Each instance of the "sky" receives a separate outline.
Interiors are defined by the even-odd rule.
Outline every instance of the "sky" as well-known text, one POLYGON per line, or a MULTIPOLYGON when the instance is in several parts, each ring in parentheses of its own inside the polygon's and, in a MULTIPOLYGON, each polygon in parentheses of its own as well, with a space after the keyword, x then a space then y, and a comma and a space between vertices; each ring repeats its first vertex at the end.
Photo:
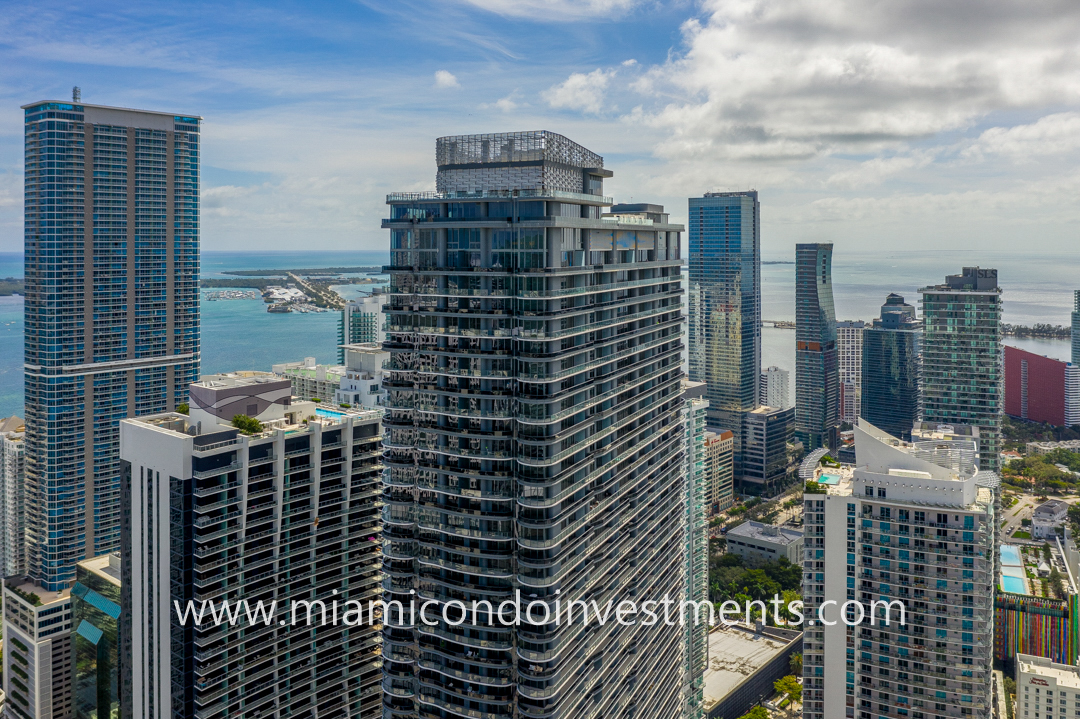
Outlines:
POLYGON ((454 134, 543 129, 561 133, 601 154, 614 173, 605 190, 618 201, 661 202, 678 222, 686 218, 686 198, 712 190, 757 189, 761 194, 763 255, 778 258, 793 256, 796 241, 833 241, 838 251, 987 249, 1080 255, 1080 5, 1073 0, 460 0, 67 3, 0 0, 0 252, 22 249, 22 112, 18 106, 40 100, 66 100, 78 84, 84 102, 202 115, 202 242, 205 250, 385 249, 389 239, 380 226, 387 192, 435 189, 434 138, 454 134))

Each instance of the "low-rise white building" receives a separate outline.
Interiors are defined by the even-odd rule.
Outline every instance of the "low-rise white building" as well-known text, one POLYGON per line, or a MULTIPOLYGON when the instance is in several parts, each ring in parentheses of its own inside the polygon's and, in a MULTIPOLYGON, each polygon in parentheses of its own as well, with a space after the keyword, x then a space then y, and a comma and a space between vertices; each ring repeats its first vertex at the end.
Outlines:
POLYGON ((1032 521, 1032 533, 1034 538, 1047 538, 1055 536, 1056 528, 1062 526, 1065 520, 1069 506, 1066 502, 1059 500, 1049 500, 1033 510, 1032 521))
POLYGON ((1080 667, 1056 663, 1046 658, 1018 653, 1016 657, 1016 704, 1013 716, 1019 719, 1070 719, 1080 716, 1080 667))
POLYGON ((778 561, 782 556, 794 564, 800 562, 804 541, 802 531, 769 525, 754 521, 748 521, 727 532, 727 552, 741 556, 748 564, 758 564, 778 561))
POLYGON ((271 366, 272 372, 276 375, 289 379, 292 385, 292 395, 305 400, 317 399, 329 402, 334 398, 346 370, 344 365, 319 365, 314 357, 307 357, 301 362, 280 363, 271 366))
POLYGON ((382 367, 384 362, 389 360, 390 353, 383 350, 381 345, 377 343, 342 344, 345 360, 344 371, 338 388, 333 396, 336 403, 372 409, 382 406, 387 393, 382 386, 383 371, 382 367))

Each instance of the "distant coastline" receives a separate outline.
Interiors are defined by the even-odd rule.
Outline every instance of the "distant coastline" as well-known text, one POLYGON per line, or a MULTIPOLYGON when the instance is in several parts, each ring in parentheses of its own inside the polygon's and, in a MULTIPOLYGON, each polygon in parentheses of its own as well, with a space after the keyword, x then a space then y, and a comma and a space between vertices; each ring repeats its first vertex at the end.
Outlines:
POLYGON ((1054 325, 1041 323, 1038 323, 1033 326, 1002 324, 1002 331, 1005 336, 1038 338, 1053 339, 1071 339, 1071 328, 1067 326, 1054 325))
POLYGON ((0 278, 0 296, 25 295, 24 282, 23 278, 9 277, 5 278, 0 278))
POLYGON ((762 261, 761 264, 764 265, 793 265, 796 263, 793 261, 762 261))

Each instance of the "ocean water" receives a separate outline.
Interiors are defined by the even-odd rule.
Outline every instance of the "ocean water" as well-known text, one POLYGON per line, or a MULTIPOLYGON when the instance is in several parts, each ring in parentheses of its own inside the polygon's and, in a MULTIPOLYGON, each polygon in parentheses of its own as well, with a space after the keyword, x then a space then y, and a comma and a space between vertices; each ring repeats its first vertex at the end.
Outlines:
MULTIPOLYGON (((958 273, 965 264, 998 268, 1003 294, 1005 322, 1016 324, 1047 323, 1065 325, 1069 324, 1073 289, 1080 289, 1080 252, 1067 255, 1032 255, 943 250, 938 252, 841 252, 834 255, 833 275, 837 319, 874 319, 888 292, 898 292, 917 305, 919 287, 944 281, 945 275, 958 273)), ((240 369, 269 370, 272 364, 312 356, 324 363, 336 361, 339 313, 296 314, 269 314, 260 300, 225 300, 202 303, 202 372, 211 373, 240 369)), ((311 268, 342 266, 380 266, 388 263, 388 252, 371 251, 339 252, 204 252, 201 259, 203 277, 229 277, 221 273, 228 270, 311 268)), ((22 370, 23 298, 0 296, 0 417, 23 412, 22 370)), ((794 320, 794 264, 762 265, 762 317, 769 320, 794 320)), ((763 367, 776 365, 790 371, 794 382, 795 330, 763 328, 763 367)), ((1060 359, 1069 359, 1069 342, 1010 338, 1007 343, 1060 359)), ((23 276, 22 254, 0 252, 0 277, 23 276)), ((345 297, 358 296, 372 286, 345 285, 340 288, 345 297)), ((789 254, 767 253, 763 260, 794 260, 793 249, 789 254)))

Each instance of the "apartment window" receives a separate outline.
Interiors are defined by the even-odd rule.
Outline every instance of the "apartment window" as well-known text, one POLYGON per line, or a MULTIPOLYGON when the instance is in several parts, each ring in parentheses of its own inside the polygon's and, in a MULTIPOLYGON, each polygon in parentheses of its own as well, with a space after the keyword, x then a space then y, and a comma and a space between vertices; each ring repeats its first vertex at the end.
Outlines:
POLYGON ((886 498, 886 489, 884 488, 878 488, 878 498, 886 498))

